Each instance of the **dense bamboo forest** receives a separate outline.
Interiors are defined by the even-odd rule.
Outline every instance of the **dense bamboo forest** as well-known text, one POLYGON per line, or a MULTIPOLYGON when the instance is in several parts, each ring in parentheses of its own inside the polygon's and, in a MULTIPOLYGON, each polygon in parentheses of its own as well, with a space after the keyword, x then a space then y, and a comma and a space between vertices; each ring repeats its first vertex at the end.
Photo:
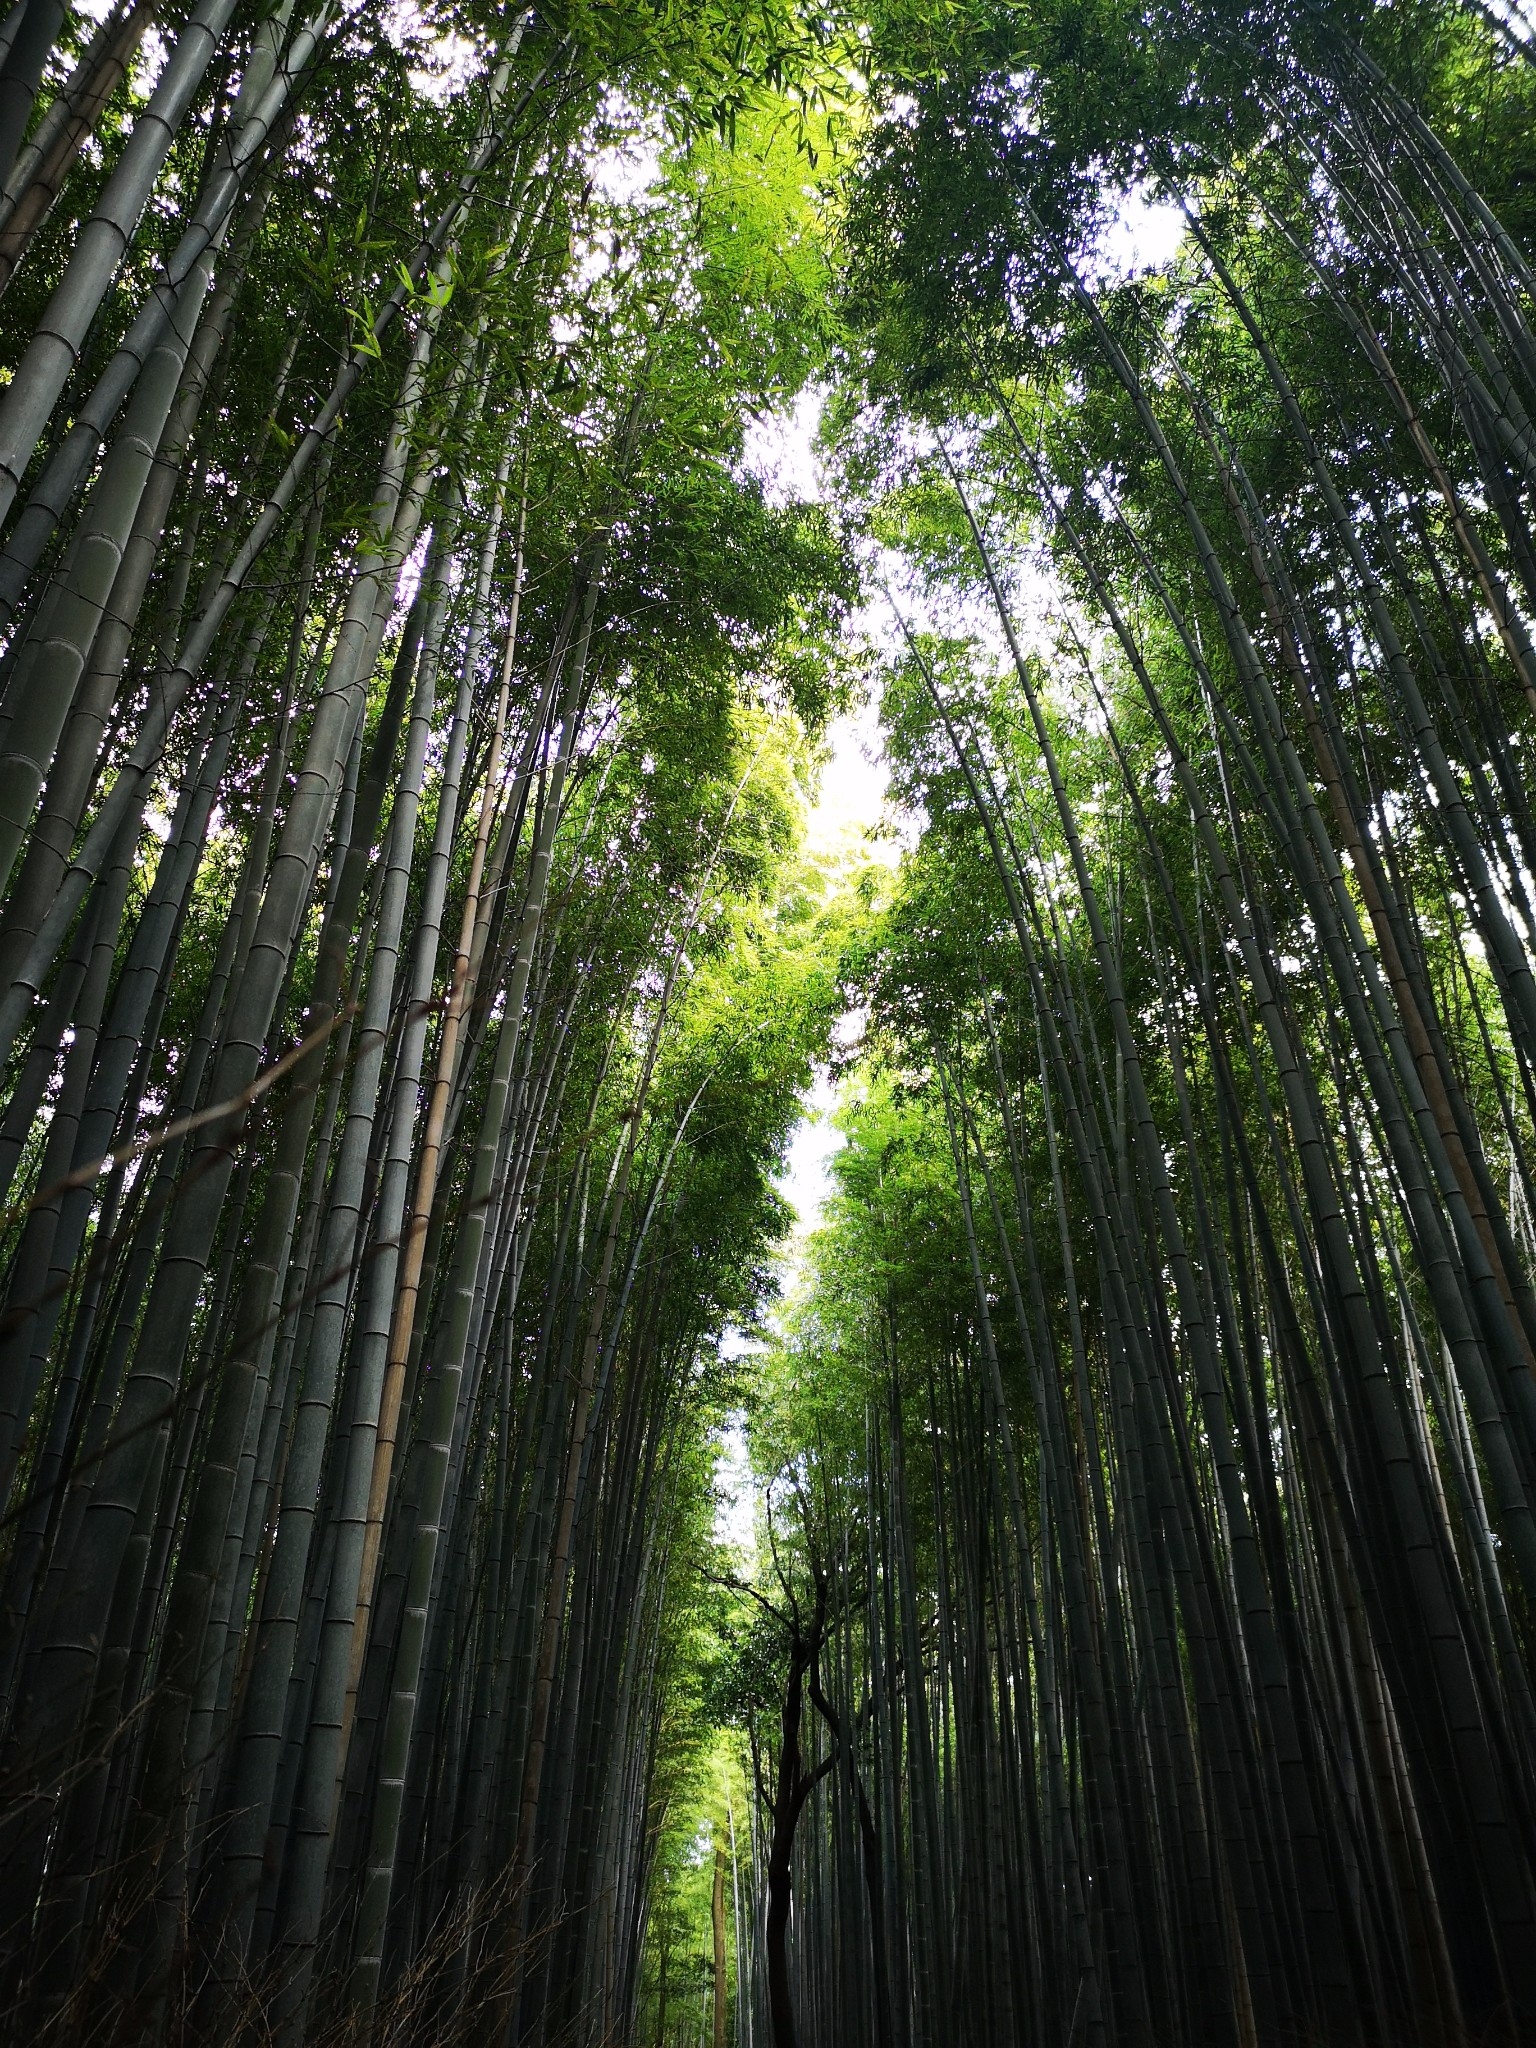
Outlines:
POLYGON ((1522 2048, 1536 2032, 1536 29, 1528 0, 512 0, 15 0, 0 12, 0 2003, 5 2038, 59 2048, 625 2048, 1522 2048))

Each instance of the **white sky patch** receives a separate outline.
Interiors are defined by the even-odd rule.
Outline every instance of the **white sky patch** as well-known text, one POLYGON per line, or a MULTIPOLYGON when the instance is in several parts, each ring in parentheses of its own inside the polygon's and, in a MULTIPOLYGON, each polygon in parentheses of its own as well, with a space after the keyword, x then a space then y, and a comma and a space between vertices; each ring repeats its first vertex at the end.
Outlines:
POLYGON ((821 502, 826 492, 815 446, 826 394, 814 386, 799 393, 792 408, 752 420, 744 433, 743 460, 746 468, 762 484, 767 501, 773 505, 821 502))
POLYGON ((1088 271, 1095 283, 1109 283, 1167 265, 1173 260, 1185 231, 1185 219, 1178 204, 1152 198, 1143 189, 1133 188, 1120 197, 1114 216, 1098 240, 1088 271))
MULTIPOLYGON (((744 1412, 737 1410, 728 1414, 722 1426, 714 1434, 716 1507, 714 1525, 714 1540, 739 1552, 744 1563, 750 1562, 755 1546, 755 1496, 744 1412)), ((721 1349, 726 1350, 734 1336, 739 1352, 749 1348, 737 1332, 728 1332, 721 1349)))
MULTIPOLYGON (((897 849, 883 833, 887 779, 876 706, 867 704, 834 720, 829 731, 831 750, 807 824, 807 851, 822 858, 883 858, 894 863, 897 849)), ((831 1121, 837 1096, 826 1068, 819 1068, 804 1100, 800 1119, 791 1135, 776 1187, 795 1211, 795 1221, 779 1252, 780 1281, 786 1293, 794 1293, 802 1278, 807 1240, 822 1224, 824 1207, 834 1188, 830 1163, 846 1141, 831 1121)), ((715 1434, 715 1540, 740 1552, 744 1566, 755 1556, 756 1493, 752 1479, 745 1416, 736 1411, 715 1434)), ((724 1331, 719 1348, 728 1360, 748 1358, 757 1347, 754 1340, 735 1328, 724 1331)), ((839 1021, 834 1033, 842 1045, 855 1043, 863 1027, 863 1017, 855 1013, 839 1021)))
MULTIPOLYGON (((877 858, 894 865, 898 850, 886 826, 887 769, 875 705, 867 704, 834 720, 830 732, 832 754, 822 773, 819 797, 807 823, 807 849, 819 857, 877 858)), ((801 1281, 807 1238, 821 1226, 823 1208, 832 1191, 831 1160, 846 1141, 831 1121, 837 1095, 826 1070, 818 1069, 788 1146, 777 1187, 795 1211, 796 1220, 780 1253, 781 1280, 787 1294, 801 1281)), ((835 1035, 843 1046, 855 1043, 862 1029, 863 1018, 851 1014, 835 1027, 835 1035)))
POLYGON ((610 144, 595 152, 590 162, 590 172, 595 190, 603 199, 614 205, 629 205, 643 197, 657 185, 661 176, 661 139, 659 133, 638 130, 620 142, 610 144))
POLYGON ((1529 6, 1516 5, 1516 0, 1489 0, 1490 9, 1510 30, 1515 41, 1528 49, 1536 40, 1536 17, 1529 6))
MULTIPOLYGON (((894 864, 898 852, 886 814, 888 775, 876 703, 867 701, 833 719, 828 730, 829 755, 822 766, 806 829, 807 854, 831 862, 879 858, 894 864)), ((837 1095, 827 1069, 819 1068, 802 1104, 802 1114, 790 1138, 777 1186, 796 1216, 778 1256, 784 1293, 792 1294, 802 1281, 807 1240, 822 1224, 824 1207, 833 1190, 832 1161, 846 1141, 832 1121, 837 1095)), ((821 502, 827 493, 815 446, 826 395, 814 387, 800 393, 791 407, 749 422, 743 438, 743 463, 773 505, 821 502)), ((734 1548, 749 1562, 756 1546, 756 1490, 753 1484, 745 1415, 731 1414, 716 1435, 716 1541, 734 1548)), ((725 1332, 720 1350, 729 1359, 749 1358, 755 1343, 738 1330, 725 1332)), ((863 1017, 848 1016, 835 1029, 841 1043, 854 1043, 862 1029, 863 1017)))
POLYGON ((169 52, 169 46, 165 35, 152 23, 146 30, 132 61, 129 72, 129 93, 136 100, 147 101, 152 95, 165 65, 169 52))
MULTIPOLYGON (((851 853, 881 831, 888 778, 876 705, 868 702, 833 719, 827 732, 831 756, 822 766, 817 795, 807 823, 807 850, 817 858, 851 853)), ((815 445, 825 402, 825 392, 813 386, 800 393, 791 408, 749 421, 743 440, 743 466, 759 481, 769 504, 818 503, 825 498, 825 481, 815 445)))
POLYGON ((807 821, 806 849, 814 857, 846 856, 861 852, 879 858, 893 859, 888 840, 883 840, 888 772, 876 704, 870 701, 832 720, 828 734, 832 753, 822 768, 817 800, 807 821))
POLYGON ((396 609, 402 617, 409 612, 419 590, 431 537, 431 528, 420 533, 410 553, 401 567, 396 594, 396 609))
POLYGON ((481 51, 475 43, 450 31, 433 39, 431 68, 412 66, 408 75, 413 89, 423 97, 437 104, 444 104, 464 91, 484 68, 481 51))
POLYGON ((485 68, 483 51, 476 43, 436 24, 428 25, 417 0, 392 0, 384 9, 381 25, 383 34, 398 50, 426 57, 408 70, 409 83, 418 95, 440 106, 464 91, 485 68))
POLYGON ((825 1069, 819 1071, 805 1102, 804 1112, 790 1139, 784 1168, 778 1180, 779 1190, 795 1210, 796 1218, 785 1256, 792 1277, 797 1277, 805 1239, 821 1225, 823 1207, 833 1191, 831 1161, 846 1141, 831 1120, 836 1101, 835 1091, 825 1069))

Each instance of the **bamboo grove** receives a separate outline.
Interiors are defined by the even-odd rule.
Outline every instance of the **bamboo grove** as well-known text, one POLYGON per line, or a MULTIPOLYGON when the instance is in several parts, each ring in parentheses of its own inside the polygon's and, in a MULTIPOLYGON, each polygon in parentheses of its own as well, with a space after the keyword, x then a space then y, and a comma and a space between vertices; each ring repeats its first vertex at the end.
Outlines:
POLYGON ((1536 698, 1529 154, 1533 47, 1518 9, 895 9, 871 31, 871 119, 844 201, 850 386, 839 394, 841 488, 863 509, 888 618, 883 726, 910 846, 844 968, 867 1032, 845 1094, 836 1197, 756 1396, 755 1453, 765 1493, 758 1579, 743 1594, 722 1708, 742 1729, 758 1793, 742 2037, 765 2042, 1458 2043, 1536 2039, 1536 1637, 1531 746, 1536 698), (1126 243, 1138 218, 1164 238, 1150 266, 1126 243))
POLYGON ((624 2043, 1462 2048, 1536 2040, 1536 224, 1530 212, 1536 25, 1514 0, 1230 6, 1222 0, 896 0, 839 14, 770 0, 495 8, 17 0, 0 21, 0 2007, 17 2036, 47 2042, 624 2043), (802 832, 824 732, 873 673, 903 851, 894 869, 809 859, 802 832), (843 1077, 836 1190, 793 1297, 767 1321, 787 1209, 775 1179, 818 1063, 843 1077), (823 503, 757 480, 752 428, 812 396, 822 410, 823 503), (718 1429, 743 1414, 757 1483, 756 1552, 735 1556, 716 1525, 718 1429))
POLYGON ((795 882, 800 788, 834 682, 847 570, 825 513, 769 503, 738 462, 744 420, 795 387, 817 355, 816 310, 762 261, 797 235, 794 141, 751 140, 748 94, 771 91, 799 30, 765 15, 421 15, 372 7, 117 6, 93 23, 27 0, 4 24, 3 755, 4 979, 0 1961, 7 2025, 40 2040, 618 2038, 635 2007, 657 1826, 692 1725, 683 1651, 708 1507, 718 1328, 752 1312, 783 1210, 770 1178, 834 994, 816 887, 795 882))

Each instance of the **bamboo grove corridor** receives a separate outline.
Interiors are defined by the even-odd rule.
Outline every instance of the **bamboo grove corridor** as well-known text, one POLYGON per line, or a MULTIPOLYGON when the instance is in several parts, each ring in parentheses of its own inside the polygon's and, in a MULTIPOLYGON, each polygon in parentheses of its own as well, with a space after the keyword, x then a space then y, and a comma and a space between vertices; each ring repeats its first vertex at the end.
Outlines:
POLYGON ((1536 2048, 1536 9, 1512 0, 0 0, 0 2040, 82 2048, 1536 2048))

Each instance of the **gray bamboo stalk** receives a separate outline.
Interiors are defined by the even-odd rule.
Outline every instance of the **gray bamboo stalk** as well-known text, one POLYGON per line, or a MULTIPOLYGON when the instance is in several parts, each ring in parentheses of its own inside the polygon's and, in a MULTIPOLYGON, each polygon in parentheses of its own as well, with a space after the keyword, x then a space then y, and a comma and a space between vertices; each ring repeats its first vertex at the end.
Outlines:
POLYGON ((11 687, 16 705, 0 761, 0 877, 8 879, 97 634, 176 393, 208 283, 212 262, 206 261, 193 270, 180 291, 169 331, 148 362, 120 433, 93 489, 74 541, 67 575, 53 584, 28 634, 11 687))
POLYGON ((0 180, 9 176, 34 107, 43 69, 65 15, 64 0, 27 0, 0 65, 0 180))
POLYGON ((381 1746, 373 1826, 354 1939, 354 1998, 366 2008, 376 1995, 398 1841, 400 1816, 426 1630, 426 1603, 434 1576, 451 1437, 454 1425, 503 1113, 518 1045, 534 952, 545 906, 555 836, 562 814, 561 799, 575 738, 575 708, 580 700, 601 581, 593 572, 583 600, 582 617, 559 706, 560 734, 551 768, 543 818, 532 849, 521 924, 456 1251, 451 1316, 436 1359, 421 1428, 424 1470, 419 1492, 402 1627, 381 1746))
MULTIPOLYGON (((127 252, 166 157, 232 15, 234 0, 200 0, 174 47, 148 104, 142 110, 104 192, 77 237, 75 248, 0 405, 0 518, 8 512, 50 413, 76 363, 90 325, 127 252)), ((15 150, 4 156, 7 171, 15 150)))
POLYGON ((5 288, 25 254, 31 238, 48 217, 76 157, 112 97, 156 11, 155 0, 119 0, 82 53, 76 67, 21 150, 0 195, 0 293, 5 288))
MULTIPOLYGON (((183 476, 184 460, 233 309, 245 257, 271 187, 263 185, 253 196, 235 234, 235 246, 206 302, 167 425, 156 450, 102 618, 98 624, 6 909, 0 951, 20 955, 55 897, 99 770, 101 744, 114 695, 118 690, 153 569, 159 559, 171 506, 183 476)), ((185 540, 176 571, 182 576, 191 569, 191 550, 185 540)), ((13 725, 6 723, 4 745, 9 745, 13 725)))
MULTIPOLYGON (((343 1722, 366 1519, 367 1490, 373 1467, 371 1422, 382 1384, 382 1359, 354 1355, 350 1389, 352 1411, 342 1472, 328 1518, 336 1536, 306 1723, 304 1760, 288 1835, 276 1953, 283 1986, 278 2016, 296 2036, 300 2031, 319 1926, 335 1813, 343 1722)), ((327 1195, 327 1222, 320 1294, 315 1305, 304 1366, 299 1428, 314 1428, 313 1410, 335 1383, 356 1267, 353 1247, 363 1210, 367 1170, 397 979, 436 675, 435 660, 418 661, 416 692, 391 817, 367 993, 352 1054, 348 1110, 327 1195)), ((405 1162, 393 1176, 396 1203, 403 1203, 405 1162)))
MULTIPOLYGON (((302 480, 334 432, 348 397, 393 321, 437 261, 496 153, 502 128, 489 126, 449 201, 402 271, 401 279, 381 305, 369 336, 355 348, 338 374, 325 404, 301 439, 279 483, 221 575, 175 661, 163 677, 144 726, 77 852, 53 905, 0 1003, 0 1052, 8 1052, 62 938, 125 817, 142 798, 147 780, 158 761, 165 735, 188 687, 201 669, 251 569, 280 524, 302 480)), ((532 97, 550 68, 544 65, 510 111, 502 108, 510 66, 503 62, 492 82, 492 113, 509 122, 532 97)))
MULTIPOLYGON (((158 1482, 183 1354, 224 1194, 233 1168, 235 1127, 213 1125, 194 1151, 187 1170, 199 1199, 177 1205, 144 1315, 133 1366, 76 1543, 75 1567, 22 1717, 23 1741, 46 1741, 64 1702, 88 1683, 107 1608, 127 1595, 119 1583, 126 1529, 158 1482)), ((365 678, 358 669, 390 545, 388 540, 363 547, 348 613, 311 726, 306 756, 283 826, 262 906, 248 947, 211 1084, 214 1101, 235 1101, 254 1079, 329 818, 338 776, 361 710, 365 678)), ((375 494, 373 531, 394 538, 410 421, 418 404, 431 323, 423 323, 375 494)))
MULTIPOLYGON (((445 1114, 456 1066, 463 1020, 472 994, 467 962, 473 933, 482 914, 481 888, 489 830, 497 798, 522 584, 527 505, 526 480, 520 510, 512 602, 504 648, 498 697, 461 922, 419 1152, 417 1174, 401 1252, 371 1454, 371 1468, 353 1620, 345 1726, 350 1731, 371 1612, 384 1514, 389 1494, 407 1366, 410 1357, 428 1223, 436 1196, 445 1114)), ((463 665, 464 687, 469 687, 484 626, 510 464, 509 449, 498 473, 491 515, 481 556, 468 644, 463 665)), ((434 867, 436 913, 427 923, 433 951, 418 955, 417 980, 430 982, 447 877, 440 863, 434 867)))

